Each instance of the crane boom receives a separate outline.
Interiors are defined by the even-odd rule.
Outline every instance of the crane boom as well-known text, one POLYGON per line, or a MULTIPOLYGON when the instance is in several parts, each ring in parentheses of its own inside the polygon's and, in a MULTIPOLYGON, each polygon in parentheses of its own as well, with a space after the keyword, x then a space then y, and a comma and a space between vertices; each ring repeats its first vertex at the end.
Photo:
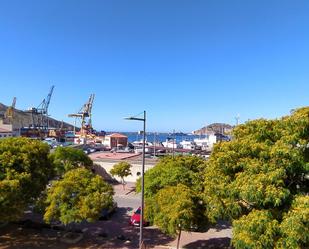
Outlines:
POLYGON ((13 100, 11 107, 14 108, 15 108, 16 104, 16 97, 14 97, 13 100))
POLYGON ((50 90, 46 98, 43 99, 43 100, 37 108, 34 107, 28 110, 30 111, 27 112, 30 112, 32 116, 32 126, 35 128, 43 129, 47 129, 49 128, 48 109, 50 103, 51 97, 53 93, 54 87, 54 85, 53 85, 50 90))
POLYGON ((50 102, 51 97, 53 93, 54 88, 54 84, 51 88, 46 100, 44 108, 44 114, 48 114, 48 109, 50 102))
POLYGON ((91 94, 88 100, 82 107, 79 112, 72 114, 67 115, 70 117, 80 118, 81 126, 81 128, 80 133, 82 137, 86 137, 89 132, 91 133, 92 129, 91 117, 92 115, 92 108, 95 94, 91 94), (86 118, 88 118, 88 123, 87 125, 86 118))
POLYGON ((16 97, 14 97, 12 103, 12 105, 8 107, 5 114, 6 118, 8 118, 10 123, 12 123, 13 120, 11 119, 13 119, 14 111, 16 104, 16 97))

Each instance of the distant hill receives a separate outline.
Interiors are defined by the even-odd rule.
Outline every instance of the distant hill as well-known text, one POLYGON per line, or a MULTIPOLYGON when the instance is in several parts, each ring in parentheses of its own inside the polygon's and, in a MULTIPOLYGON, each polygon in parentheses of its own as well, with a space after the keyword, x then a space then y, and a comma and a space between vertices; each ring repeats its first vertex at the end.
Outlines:
MULTIPOLYGON (((24 127, 29 127, 32 123, 32 117, 31 113, 27 113, 27 112, 16 109, 14 109, 14 113, 13 124, 14 129, 18 129, 24 127)), ((60 121, 57 120, 49 117, 49 127, 56 128, 60 128, 61 126, 65 129, 68 129, 73 130, 73 125, 60 121)), ((9 107, 1 103, 0 104, 0 120, 3 120, 3 123, 9 123, 9 119, 5 118, 5 114, 8 108, 9 107)))
POLYGON ((211 124, 206 127, 206 126, 192 132, 193 134, 198 135, 203 135, 207 133, 207 134, 212 133, 221 133, 226 134, 230 133, 230 132, 233 128, 234 127, 228 124, 222 123, 214 123, 212 124, 211 124))

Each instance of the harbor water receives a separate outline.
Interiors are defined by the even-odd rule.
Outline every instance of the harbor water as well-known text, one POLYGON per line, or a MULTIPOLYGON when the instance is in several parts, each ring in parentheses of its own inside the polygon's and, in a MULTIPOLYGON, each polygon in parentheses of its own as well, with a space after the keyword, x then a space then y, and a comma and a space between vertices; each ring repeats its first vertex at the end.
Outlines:
MULTIPOLYGON (((164 142, 168 139, 176 139, 176 142, 177 144, 184 140, 191 141, 192 141, 197 138, 205 138, 205 136, 194 135, 188 134, 183 134, 159 133, 146 133, 146 141, 153 143, 154 141, 157 142, 164 142)), ((143 135, 136 132, 137 133, 129 132, 124 132, 123 134, 127 136, 128 136, 128 142, 140 141, 143 139, 143 135)))

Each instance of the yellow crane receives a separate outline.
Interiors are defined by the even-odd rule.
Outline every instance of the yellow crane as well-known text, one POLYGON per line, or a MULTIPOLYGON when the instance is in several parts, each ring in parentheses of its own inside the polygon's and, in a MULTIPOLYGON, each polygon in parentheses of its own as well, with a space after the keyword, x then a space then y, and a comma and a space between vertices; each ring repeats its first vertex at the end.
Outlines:
POLYGON ((8 107, 5 113, 5 118, 7 118, 10 124, 12 124, 14 115, 14 112, 16 104, 16 97, 14 97, 12 102, 11 106, 8 107))
POLYGON ((72 114, 67 115, 70 117, 75 117, 75 126, 73 127, 76 127, 76 119, 80 119, 81 126, 80 133, 80 137, 85 138, 86 138, 88 134, 92 132, 93 128, 92 127, 92 107, 94 99, 95 94, 91 94, 88 100, 82 107, 79 112, 72 114))

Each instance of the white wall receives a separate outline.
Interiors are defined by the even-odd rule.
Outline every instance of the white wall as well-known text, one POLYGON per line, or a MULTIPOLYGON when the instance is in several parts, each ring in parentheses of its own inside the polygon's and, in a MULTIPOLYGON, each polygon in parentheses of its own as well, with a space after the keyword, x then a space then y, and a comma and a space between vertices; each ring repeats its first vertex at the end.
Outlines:
MULTIPOLYGON (((142 165, 141 161, 140 163, 131 163, 132 167, 131 169, 132 175, 129 176, 124 179, 127 182, 136 182, 136 180, 141 176, 137 176, 137 172, 141 172, 142 165)), ((109 173, 110 173, 110 171, 117 162, 112 162, 98 161, 94 161, 94 163, 99 165, 103 168, 109 173)), ((145 164, 145 172, 149 169, 155 166, 153 165, 145 164)), ((121 178, 119 178, 115 176, 114 178, 121 182, 121 178)), ((119 162, 121 162, 120 160, 119 162)))

